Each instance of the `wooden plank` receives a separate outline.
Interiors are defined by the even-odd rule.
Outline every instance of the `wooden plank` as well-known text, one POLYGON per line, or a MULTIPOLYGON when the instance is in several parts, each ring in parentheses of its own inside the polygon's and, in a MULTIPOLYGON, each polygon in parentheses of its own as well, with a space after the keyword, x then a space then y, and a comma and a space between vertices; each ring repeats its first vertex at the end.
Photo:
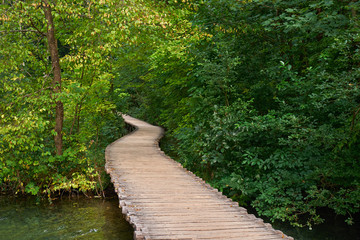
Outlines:
POLYGON ((108 146, 105 153, 106 161, 106 170, 110 175, 119 197, 119 203, 126 218, 134 227, 134 239, 216 239, 220 240, 227 239, 257 240, 292 239, 281 232, 274 230, 270 224, 266 224, 260 219, 251 214, 230 199, 224 196, 202 180, 165 155, 158 147, 158 141, 163 133, 162 129, 137 119, 124 115, 125 121, 136 127, 136 131, 116 141, 108 146))

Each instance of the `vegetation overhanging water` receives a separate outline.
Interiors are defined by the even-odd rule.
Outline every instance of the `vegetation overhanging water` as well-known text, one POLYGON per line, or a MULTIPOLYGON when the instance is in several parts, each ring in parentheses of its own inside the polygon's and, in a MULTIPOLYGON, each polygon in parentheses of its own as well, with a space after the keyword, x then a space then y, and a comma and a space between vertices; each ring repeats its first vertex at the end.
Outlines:
POLYGON ((58 239, 74 239, 111 240, 116 239, 127 240, 131 240, 133 235, 133 230, 123 217, 121 211, 118 207, 118 199, 113 199, 104 200, 100 199, 90 199, 83 197, 74 197, 70 199, 65 197, 61 200, 56 200, 50 205, 47 201, 36 204, 36 198, 21 198, 0 196, 0 239, 3 240, 13 239, 11 240, 58 239))

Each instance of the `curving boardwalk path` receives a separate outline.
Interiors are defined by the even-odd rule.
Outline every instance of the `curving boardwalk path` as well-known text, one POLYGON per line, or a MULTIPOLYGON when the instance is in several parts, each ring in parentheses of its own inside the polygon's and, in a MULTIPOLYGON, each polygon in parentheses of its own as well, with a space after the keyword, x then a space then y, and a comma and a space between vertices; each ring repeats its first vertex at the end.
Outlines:
POLYGON ((245 208, 239 207, 238 204, 227 198, 190 172, 186 170, 178 163, 166 156, 158 147, 158 141, 164 133, 162 129, 124 114, 125 121, 129 124, 135 126, 137 130, 109 145, 106 150, 106 169, 110 176, 118 194, 123 213, 134 228, 134 239, 214 239, 223 240, 227 239, 254 240, 294 239, 285 235, 280 231, 274 230, 270 224, 264 224, 262 220, 247 212, 245 208))

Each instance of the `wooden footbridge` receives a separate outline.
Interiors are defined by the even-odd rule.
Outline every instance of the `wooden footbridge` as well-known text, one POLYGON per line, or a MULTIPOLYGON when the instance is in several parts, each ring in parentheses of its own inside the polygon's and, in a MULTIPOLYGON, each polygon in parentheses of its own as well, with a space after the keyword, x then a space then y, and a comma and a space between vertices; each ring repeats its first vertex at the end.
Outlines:
POLYGON ((256 218, 253 214, 248 214, 246 210, 211 187, 201 179, 185 169, 178 163, 166 156, 159 148, 158 142, 163 133, 162 129, 124 114, 125 121, 136 128, 134 132, 116 141, 106 148, 106 170, 110 175, 118 195, 123 214, 134 228, 134 239, 214 239, 223 240, 228 239, 253 240, 294 239, 285 235, 280 231, 274 230, 270 224, 264 223, 262 219, 256 218))

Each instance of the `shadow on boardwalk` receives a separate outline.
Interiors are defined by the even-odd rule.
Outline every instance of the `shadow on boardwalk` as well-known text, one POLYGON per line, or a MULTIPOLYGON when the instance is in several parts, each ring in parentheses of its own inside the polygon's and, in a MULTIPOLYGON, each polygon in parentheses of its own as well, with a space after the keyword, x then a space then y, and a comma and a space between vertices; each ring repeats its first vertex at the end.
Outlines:
POLYGON ((294 239, 285 235, 280 231, 274 230, 270 224, 266 224, 260 219, 251 214, 248 214, 246 210, 211 187, 201 179, 185 169, 178 163, 166 156, 158 147, 158 142, 163 133, 162 129, 124 114, 124 118, 127 123, 136 127, 136 131, 116 141, 106 148, 106 169, 110 176, 118 194, 123 213, 134 228, 134 239, 236 239, 247 240, 294 239))

